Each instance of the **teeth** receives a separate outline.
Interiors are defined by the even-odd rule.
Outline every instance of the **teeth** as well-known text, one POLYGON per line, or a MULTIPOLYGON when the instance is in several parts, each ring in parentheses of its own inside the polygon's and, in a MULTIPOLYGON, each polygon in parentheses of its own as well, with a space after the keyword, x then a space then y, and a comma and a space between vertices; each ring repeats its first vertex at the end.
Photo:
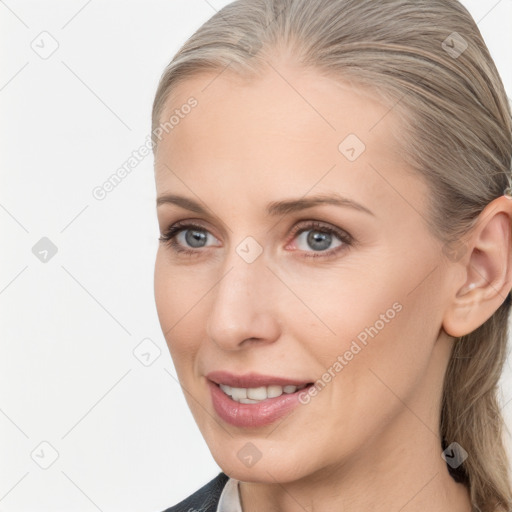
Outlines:
POLYGON ((275 385, 263 386, 255 388, 241 388, 231 387, 220 383, 219 386, 223 392, 229 396, 235 401, 245 404, 254 404, 265 400, 268 398, 273 398, 278 397, 284 393, 287 394, 293 393, 307 386, 305 384, 300 386, 290 385, 283 386, 275 385))
POLYGON ((283 388, 281 386, 275 385, 271 385, 267 387, 267 397, 270 398, 276 397, 280 396, 283 392, 283 388))
POLYGON ((219 384, 219 386, 226 394, 231 395, 231 387, 224 384, 219 384))
POLYGON ((233 399, 238 401, 241 399, 246 399, 247 397, 247 389, 243 388, 231 388, 231 393, 230 393, 233 399))
POLYGON ((247 398, 254 400, 259 400, 257 401, 265 400, 267 397, 267 391, 266 387, 262 386, 264 387, 252 388, 248 388, 247 391, 247 398))
POLYGON ((261 401, 259 400, 255 400, 246 398, 246 399, 243 398, 239 400, 240 403, 247 404, 253 404, 258 403, 261 401))

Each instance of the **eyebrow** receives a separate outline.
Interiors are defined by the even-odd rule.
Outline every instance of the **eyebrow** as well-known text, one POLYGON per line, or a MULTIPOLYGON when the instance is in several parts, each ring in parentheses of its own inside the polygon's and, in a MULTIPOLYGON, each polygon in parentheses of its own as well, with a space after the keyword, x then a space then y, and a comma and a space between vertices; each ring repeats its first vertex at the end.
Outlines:
MULTIPOLYGON (((275 216, 284 215, 324 204, 330 204, 341 207, 348 207, 375 216, 373 212, 364 206, 350 199, 344 197, 335 193, 312 196, 307 198, 292 199, 272 202, 267 205, 266 213, 270 216, 275 216)), ((182 196, 170 194, 166 194, 157 198, 157 207, 166 204, 174 204, 190 211, 200 214, 209 215, 207 209, 193 199, 182 196)))

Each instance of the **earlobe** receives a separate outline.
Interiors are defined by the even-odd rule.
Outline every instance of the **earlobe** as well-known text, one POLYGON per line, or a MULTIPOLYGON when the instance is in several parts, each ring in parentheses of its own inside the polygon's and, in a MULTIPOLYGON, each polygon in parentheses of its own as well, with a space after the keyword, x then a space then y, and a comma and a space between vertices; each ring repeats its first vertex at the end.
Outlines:
POLYGON ((458 337, 471 333, 489 319, 505 300, 512 286, 512 252, 511 247, 512 201, 504 195, 490 203, 480 214, 478 220, 472 230, 467 247, 469 256, 458 262, 454 262, 452 266, 464 266, 464 282, 454 284, 453 296, 443 319, 443 328, 448 335, 458 337))
POLYGON ((479 306, 482 300, 474 290, 476 286, 464 292, 458 292, 454 300, 445 315, 443 322, 443 329, 448 335, 457 338, 466 335, 478 328, 487 318, 483 320, 481 314, 482 310, 479 306))

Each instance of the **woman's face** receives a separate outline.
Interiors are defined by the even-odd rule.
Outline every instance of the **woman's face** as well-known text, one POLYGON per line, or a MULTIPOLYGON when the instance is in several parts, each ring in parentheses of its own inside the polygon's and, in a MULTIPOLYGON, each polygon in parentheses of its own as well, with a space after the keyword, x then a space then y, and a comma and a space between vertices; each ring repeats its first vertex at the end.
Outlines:
MULTIPOLYGON (((404 457, 403 445, 421 443, 438 450, 437 428, 441 383, 450 347, 447 336, 440 334, 449 283, 439 244, 426 227, 427 186, 408 169, 390 132, 398 127, 394 112, 358 89, 282 63, 256 80, 245 82, 228 71, 199 76, 181 83, 169 98, 161 122, 182 113, 159 144, 155 165, 157 197, 181 196, 189 202, 162 201, 156 210, 162 235, 179 221, 181 229, 170 242, 161 242, 155 260, 155 296, 158 315, 187 403, 219 467, 239 480, 267 482, 295 480, 324 470, 332 476, 334 467, 368 467, 369 461, 404 457), (317 385, 289 394, 274 386, 272 390, 283 395, 255 403, 239 403, 206 378, 218 370, 241 376, 257 374, 317 385), (198 105, 182 109, 193 96, 198 105)), ((277 379, 263 379, 238 388, 259 388, 278 383, 277 379)), ((228 377, 216 375, 214 380, 226 383, 228 377)))

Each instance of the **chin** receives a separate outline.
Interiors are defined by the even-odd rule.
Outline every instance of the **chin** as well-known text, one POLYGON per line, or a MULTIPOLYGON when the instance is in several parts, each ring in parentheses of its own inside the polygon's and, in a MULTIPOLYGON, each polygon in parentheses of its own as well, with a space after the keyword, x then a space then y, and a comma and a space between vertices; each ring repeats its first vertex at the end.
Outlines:
MULTIPOLYGON (((300 460, 295 461, 287 457, 281 453, 276 453, 266 456, 262 454, 260 459, 250 465, 250 463, 239 459, 237 454, 241 448, 237 448, 230 452, 224 451, 219 454, 212 453, 216 462, 224 473, 233 478, 241 481, 257 483, 265 483, 272 484, 277 482, 282 483, 292 482, 300 479, 306 477, 309 473, 300 460)), ((242 444, 242 448, 250 443, 242 444)))

